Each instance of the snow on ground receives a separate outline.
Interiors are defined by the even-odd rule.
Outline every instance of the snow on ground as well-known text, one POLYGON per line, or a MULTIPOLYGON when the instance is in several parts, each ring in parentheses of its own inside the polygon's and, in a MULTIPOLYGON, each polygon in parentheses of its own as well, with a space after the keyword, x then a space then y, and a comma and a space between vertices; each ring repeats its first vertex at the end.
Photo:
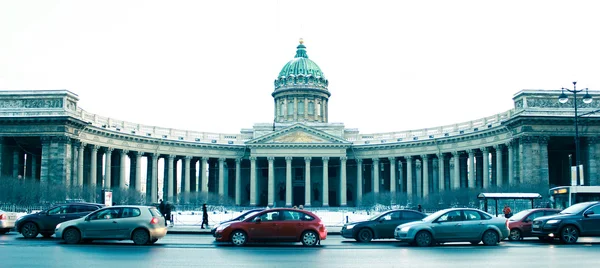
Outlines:
MULTIPOLYGON (((366 211, 338 211, 316 210, 309 210, 316 214, 323 222, 327 226, 342 226, 347 222, 353 222, 366 220, 379 213, 369 213, 366 211)), ((174 225, 201 225, 202 221, 202 211, 178 211, 173 213, 174 225)), ((209 212, 209 225, 212 226, 219 223, 236 217, 243 213, 243 211, 213 211, 209 212)))

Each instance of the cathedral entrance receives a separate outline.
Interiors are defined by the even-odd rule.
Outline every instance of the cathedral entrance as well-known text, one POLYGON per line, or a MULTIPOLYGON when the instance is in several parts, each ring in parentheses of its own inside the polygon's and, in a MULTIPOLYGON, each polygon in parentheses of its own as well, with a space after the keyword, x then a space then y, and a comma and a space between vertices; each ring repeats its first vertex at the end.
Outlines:
POLYGON ((293 195, 292 206, 297 206, 306 204, 305 203, 305 187, 303 186, 294 186, 293 189, 293 195))

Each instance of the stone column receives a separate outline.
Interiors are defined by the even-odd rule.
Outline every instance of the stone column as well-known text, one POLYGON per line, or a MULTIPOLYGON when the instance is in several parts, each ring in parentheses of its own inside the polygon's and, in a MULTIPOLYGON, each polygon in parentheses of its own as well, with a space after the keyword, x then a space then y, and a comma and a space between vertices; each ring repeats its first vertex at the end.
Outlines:
POLYGON ((362 168, 362 159, 357 158, 356 160, 357 164, 357 169, 356 188, 356 202, 355 206, 361 205, 362 201, 362 183, 363 179, 362 168))
POLYGON ((380 169, 379 164, 379 160, 378 158, 374 158, 372 159, 373 163, 372 167, 373 177, 373 191, 375 194, 379 193, 379 188, 380 182, 379 177, 380 169))
POLYGON ((190 184, 191 164, 192 156, 185 156, 184 160, 183 175, 183 186, 184 200, 187 204, 189 202, 190 198, 191 184, 190 184))
MULTIPOLYGON (((540 136, 539 138, 540 156, 540 171, 539 173, 540 179, 539 183, 547 187, 549 187, 549 171, 548 152, 548 148, 549 136, 540 136)), ((592 185, 590 184, 589 183, 589 178, 588 180, 588 184, 585 185, 592 185)))
MULTIPOLYGON (((127 175, 126 170, 126 160, 128 157, 128 150, 121 150, 120 159, 120 181, 119 179, 120 184, 120 188, 125 189, 127 189, 127 182, 128 180, 126 180, 127 175)), ((131 183, 129 179, 129 185, 131 183)))
POLYGON ((158 195, 157 191, 158 189, 158 161, 159 155, 156 153, 152 153, 151 156, 152 169, 151 172, 151 183, 152 184, 147 187, 151 189, 146 191, 150 193, 150 199, 152 203, 157 203, 158 195))
POLYGON ((2 177, 4 176, 3 167, 3 163, 4 143, 4 138, 2 137, 0 137, 0 177, 2 177))
POLYGON ((409 199, 412 198, 413 194, 413 173, 412 156, 406 156, 407 168, 407 181, 406 185, 407 191, 407 195, 409 199))
POLYGON ((167 166, 167 176, 166 181, 167 179, 166 186, 167 184, 166 191, 166 197, 167 201, 173 202, 174 177, 174 163, 175 155, 168 155, 167 166))
POLYGON ((291 207, 292 205, 292 161, 293 157, 285 157, 286 165, 286 199, 285 206, 287 207, 291 207))
POLYGON ((443 153, 439 153, 438 155, 437 153, 438 159, 438 170, 439 168, 438 174, 439 172, 438 179, 438 188, 439 192, 443 192, 445 189, 445 166, 444 155, 443 153))
MULTIPOLYGON (((250 206, 255 206, 257 205, 256 194, 257 179, 256 178, 256 163, 257 157, 251 156, 250 159, 250 198, 249 196, 250 202, 250 206)), ((203 160, 204 162, 204 157, 203 160)))
MULTIPOLYGON (((13 159, 12 176, 13 178, 17 178, 22 172, 22 171, 20 168, 20 161, 21 151, 20 149, 17 149, 13 150, 13 159)), ((68 178, 64 178, 67 179, 68 181, 68 178)))
POLYGON ((142 158, 142 152, 135 152, 135 160, 136 164, 135 169, 135 188, 138 192, 142 192, 145 187, 142 187, 143 185, 141 170, 142 170, 142 162, 141 164, 142 158))
POLYGON ((403 164, 401 160, 397 160, 398 176, 398 190, 399 192, 403 192, 403 164))
POLYGON ((496 172, 496 186, 501 187, 503 186, 503 166, 502 162, 503 156, 502 149, 502 145, 498 144, 493 146, 496 151, 496 162, 495 166, 496 172))
POLYGON ((450 157, 449 162, 448 160, 449 168, 449 173, 448 171, 449 179, 449 189, 456 189, 454 181, 455 181, 455 164, 454 157, 450 157))
POLYGON ((208 189, 209 191, 208 184, 208 176, 207 169, 209 157, 202 157, 201 172, 202 181, 201 182, 201 192, 204 194, 208 194, 208 189))
MULTIPOLYGON (((390 162, 390 192, 392 195, 392 197, 395 197, 396 189, 396 172, 397 174, 396 166, 396 162, 395 157, 389 157, 388 159, 390 162)), ((394 198, 392 198, 392 204, 396 203, 395 202, 394 198)))
POLYGON ((305 97, 304 100, 304 121, 307 121, 308 119, 308 98, 305 97))
POLYGON ((468 188, 475 188, 476 185, 475 180, 475 167, 474 154, 474 150, 472 149, 468 149, 467 151, 469 159, 468 174, 468 188))
POLYGON ((340 192, 340 206, 343 207, 347 206, 347 185, 346 187, 347 182, 346 167, 347 162, 347 158, 347 156, 340 157, 341 166, 340 175, 340 188, 339 186, 340 192))
POLYGON ((454 174, 452 184, 453 189, 460 189, 460 153, 456 151, 457 152, 453 152, 454 164, 454 174))
POLYGON ((414 194, 418 197, 422 197, 422 186, 421 188, 422 180, 422 165, 421 160, 417 159, 415 161, 416 189, 416 194, 414 194))
POLYGON ((310 177, 311 169, 310 171, 311 165, 311 157, 306 157, 304 158, 305 162, 305 207, 309 207, 311 204, 311 186, 310 177))
POLYGON ((435 193, 436 190, 439 191, 439 161, 437 157, 436 158, 432 158, 432 164, 431 187, 431 193, 435 193))
POLYGON ((298 117, 298 101, 297 97, 294 97, 294 111, 293 115, 294 117, 294 121, 297 121, 298 117))
POLYGON ((428 155, 421 155, 422 159, 423 163, 422 162, 423 168, 423 173, 422 171, 423 176, 422 191, 422 196, 423 198, 427 198, 429 194, 429 160, 428 155))
MULTIPOLYGON (((48 185, 50 177, 50 167, 51 163, 50 159, 51 155, 51 137, 40 137, 42 147, 41 156, 41 163, 40 182, 42 185, 42 187, 46 187, 48 185)), ((12 175, 12 172, 7 171, 6 174, 8 175, 12 175)), ((6 170, 10 170, 9 166, 6 170)), ((42 195, 43 193, 45 191, 42 191, 42 195)))
POLYGON ((513 186, 514 184, 514 153, 513 146, 514 142, 512 141, 505 144, 507 146, 508 152, 508 183, 509 187, 513 186))
POLYGON ((322 157, 323 167, 323 180, 322 199, 323 199, 322 206, 327 207, 329 206, 329 184, 328 165, 329 157, 322 157))
POLYGON ((98 165, 97 158, 99 146, 95 145, 91 145, 90 170, 90 187, 97 187, 97 167, 98 165))
MULTIPOLYGON (((83 186, 84 176, 83 172, 84 170, 84 151, 86 144, 84 143, 80 143, 78 155, 78 179, 77 177, 78 182, 77 185, 79 186, 83 186)), ((36 159, 34 156, 32 159, 32 175, 35 173, 36 167, 33 167, 33 163, 36 159)), ((33 179, 36 176, 32 176, 33 179)))
POLYGON ((241 206, 241 193, 242 189, 241 182, 241 163, 242 159, 240 158, 236 158, 235 161, 235 201, 237 206, 241 206))
POLYGON ((112 153, 114 149, 115 148, 106 148, 105 153, 105 171, 103 188, 105 189, 109 189, 113 188, 111 174, 112 176, 112 153))
POLYGON ((482 185, 483 189, 487 189, 488 188, 490 184, 489 167, 489 152, 487 147, 486 147, 481 148, 481 149, 483 156, 483 180, 482 185))
MULTIPOLYGON (((38 163, 37 162, 37 158, 36 156, 32 156, 31 159, 31 178, 35 180, 38 176, 37 171, 38 170, 37 167, 38 163)), ((81 166, 81 171, 79 176, 81 176, 79 186, 83 186, 83 161, 82 159, 81 166)), ((0 147, 0 151, 1 153, 1 149, 0 147)), ((82 157, 81 155, 80 157, 82 157)), ((1 162, 1 158, 0 160, 1 162)))
POLYGON ((587 140, 588 158, 587 156, 588 162, 588 168, 586 176, 587 180, 584 180, 584 185, 597 185, 600 181, 600 177, 598 149, 598 137, 594 136, 595 137, 588 137, 587 140))
POLYGON ((224 167, 225 158, 219 158, 218 161, 218 194, 221 196, 226 196, 225 190, 225 186, 224 167))
POLYGON ((268 204, 269 208, 274 206, 275 195, 274 168, 274 157, 267 157, 268 163, 268 185, 267 183, 268 189, 267 187, 268 195, 268 204))

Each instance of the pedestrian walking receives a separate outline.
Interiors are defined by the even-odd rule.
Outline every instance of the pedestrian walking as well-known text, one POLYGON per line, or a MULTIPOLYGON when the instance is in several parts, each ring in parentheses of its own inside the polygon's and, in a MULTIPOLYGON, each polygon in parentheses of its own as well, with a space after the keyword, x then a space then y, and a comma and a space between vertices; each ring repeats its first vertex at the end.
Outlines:
POLYGON ((161 215, 166 219, 165 212, 165 202, 161 199, 160 198, 160 202, 158 208, 158 209, 161 215))
POLYGON ((421 204, 418 204, 417 210, 420 212, 423 212, 423 208, 422 208, 421 204))
POLYGON ((505 216, 505 218, 509 218, 512 217, 512 212, 511 208, 507 205, 505 204, 503 211, 503 212, 505 216))
POLYGON ((167 202, 166 204, 165 202, 165 219, 169 221, 168 227, 169 226, 173 226, 172 213, 172 205, 167 202))
POLYGON ((204 229, 204 225, 206 224, 206 228, 209 228, 208 218, 207 205, 205 204, 204 203, 202 209, 203 213, 202 220, 201 229, 204 229))

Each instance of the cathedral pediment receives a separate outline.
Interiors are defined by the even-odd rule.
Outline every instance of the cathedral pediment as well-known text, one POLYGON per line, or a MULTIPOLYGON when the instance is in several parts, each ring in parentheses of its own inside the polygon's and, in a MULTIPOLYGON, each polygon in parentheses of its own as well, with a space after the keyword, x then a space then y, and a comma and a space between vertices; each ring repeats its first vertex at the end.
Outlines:
POLYGON ((287 144, 337 144, 341 145, 346 144, 351 144, 351 143, 343 139, 319 130, 301 124, 297 124, 292 126, 257 138, 249 141, 246 144, 287 144))

